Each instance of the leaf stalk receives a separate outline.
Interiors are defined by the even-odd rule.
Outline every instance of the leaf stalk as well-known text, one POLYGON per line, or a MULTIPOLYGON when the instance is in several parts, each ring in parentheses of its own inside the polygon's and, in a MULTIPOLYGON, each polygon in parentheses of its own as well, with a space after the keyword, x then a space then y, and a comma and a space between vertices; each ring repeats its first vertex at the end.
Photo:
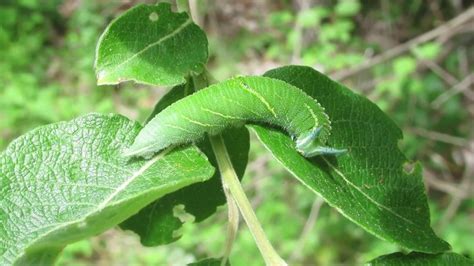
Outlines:
POLYGON ((267 265, 287 265, 285 261, 278 255, 266 236, 257 218, 236 174, 231 162, 224 142, 221 135, 216 136, 210 136, 211 144, 215 153, 220 171, 224 188, 229 190, 243 217, 267 265))

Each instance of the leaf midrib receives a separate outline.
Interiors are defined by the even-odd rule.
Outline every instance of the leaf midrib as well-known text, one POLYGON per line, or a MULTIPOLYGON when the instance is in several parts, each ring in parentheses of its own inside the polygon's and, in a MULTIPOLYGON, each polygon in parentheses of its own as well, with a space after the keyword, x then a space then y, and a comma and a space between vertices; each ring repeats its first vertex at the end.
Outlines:
POLYGON ((106 207, 108 203, 113 200, 114 197, 127 188, 130 183, 134 181, 137 177, 141 176, 147 169, 154 165, 157 161, 165 156, 170 150, 171 149, 167 149, 157 155, 146 163, 136 172, 128 179, 122 184, 101 203, 97 208, 99 211, 105 207, 106 207))
MULTIPOLYGON (((192 19, 188 19, 172 32, 166 35, 154 42, 146 46, 141 50, 137 52, 117 65, 116 66, 114 62, 114 67, 115 71, 124 65, 128 63, 148 50, 158 45, 180 33, 180 32, 188 26, 192 24, 192 19)), ((102 68, 106 68, 109 66, 105 66, 102 68)), ((111 71, 114 72, 114 70, 111 71)), ((103 71, 105 70, 100 70, 103 71)))

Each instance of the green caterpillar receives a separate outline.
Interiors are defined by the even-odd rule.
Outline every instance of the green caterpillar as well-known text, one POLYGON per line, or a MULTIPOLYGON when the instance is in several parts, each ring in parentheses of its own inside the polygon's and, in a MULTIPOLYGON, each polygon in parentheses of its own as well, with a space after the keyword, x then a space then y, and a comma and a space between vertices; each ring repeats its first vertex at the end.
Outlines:
POLYGON ((328 154, 337 155, 346 151, 324 146, 330 134, 330 121, 322 106, 315 100, 296 87, 282 81, 265 77, 237 77, 208 87, 174 103, 155 116, 141 131, 130 148, 124 152, 126 156, 147 156, 171 146, 196 141, 208 134, 213 135, 221 133, 225 128, 241 126, 246 123, 254 123, 267 124, 279 127, 288 132, 295 140, 297 150, 305 157, 328 154))

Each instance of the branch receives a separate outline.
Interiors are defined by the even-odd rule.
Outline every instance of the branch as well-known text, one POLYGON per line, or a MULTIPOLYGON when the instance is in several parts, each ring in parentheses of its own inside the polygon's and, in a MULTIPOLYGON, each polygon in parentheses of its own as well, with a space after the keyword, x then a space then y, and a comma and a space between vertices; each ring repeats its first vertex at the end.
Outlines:
POLYGON ((192 18, 195 23, 196 24, 201 27, 203 26, 202 23, 201 18, 199 14, 198 5, 197 0, 189 0, 189 4, 190 14, 192 18))
POLYGON ((293 47, 293 51, 291 59, 291 63, 294 64, 299 64, 301 60, 301 52, 303 48, 304 44, 304 33, 305 31, 303 27, 299 22, 298 18, 302 12, 310 8, 310 3, 306 0, 299 0, 298 2, 297 0, 299 6, 294 25, 292 31, 296 32, 298 40, 295 43, 295 47, 293 47))
POLYGON ((422 43, 429 41, 438 37, 446 33, 450 34, 454 31, 461 25, 465 23, 474 18, 474 7, 472 7, 467 10, 456 17, 438 27, 415 38, 391 49, 366 61, 363 63, 352 68, 334 73, 331 77, 337 80, 343 80, 358 73, 368 69, 372 67, 395 57, 422 43))
POLYGON ((474 74, 471 74, 464 79, 459 83, 451 88, 440 95, 434 100, 430 103, 433 108, 438 108, 445 102, 450 98, 463 91, 469 89, 469 88, 474 82, 474 74))
POLYGON ((459 83, 459 80, 456 78, 450 73, 444 69, 438 64, 435 62, 431 60, 424 60, 420 58, 417 55, 417 59, 421 60, 422 64, 424 64, 425 65, 440 77, 450 86, 454 86, 459 83))
POLYGON ((429 187, 436 190, 451 195, 449 196, 459 195, 457 196, 467 197, 473 192, 472 189, 464 189, 457 185, 452 183, 452 182, 445 181, 441 179, 436 177, 436 174, 428 169, 424 169, 424 179, 429 187))
POLYGON ((466 139, 459 137, 453 136, 443 133, 431 131, 421 128, 406 128, 407 131, 416 135, 429 139, 454 145, 464 147, 469 143, 466 139))
POLYGON ((461 183, 458 185, 460 189, 464 190, 467 193, 455 194, 451 194, 452 199, 438 224, 441 231, 449 222, 452 219, 464 200, 466 199, 467 194, 473 185, 473 181, 472 177, 474 174, 474 142, 470 144, 470 149, 464 151, 463 155, 465 163, 465 169, 461 183))

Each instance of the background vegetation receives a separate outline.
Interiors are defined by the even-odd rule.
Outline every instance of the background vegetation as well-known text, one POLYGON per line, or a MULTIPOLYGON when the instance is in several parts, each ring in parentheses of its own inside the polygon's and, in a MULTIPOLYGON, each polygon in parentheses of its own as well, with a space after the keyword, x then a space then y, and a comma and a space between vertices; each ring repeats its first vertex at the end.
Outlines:
MULTIPOLYGON (((210 37, 210 69, 219 80, 238 74, 261 74, 269 68, 290 63, 310 65, 369 97, 391 116, 404 131, 406 138, 399 144, 410 159, 421 161, 425 168, 424 175, 430 200, 433 225, 437 233, 452 244, 454 251, 474 258, 474 108, 474 8, 463 0, 363 1, 288 0, 232 1, 190 0, 194 20, 205 29, 210 37)), ((0 5, 0 149, 4 148, 13 138, 37 126, 70 118, 89 112, 117 112, 141 121, 167 89, 146 87, 133 84, 113 87, 97 87, 93 69, 95 46, 99 36, 109 21, 121 12, 141 1, 127 0, 98 1, 64 0, 1 0, 0 5)), ((397 251, 397 247, 377 239, 351 223, 291 178, 271 157, 257 141, 252 141, 251 163, 243 182, 259 217, 272 242, 283 257, 296 264, 327 264, 361 263, 381 254, 397 251)), ((203 257, 220 255, 223 247, 226 215, 224 207, 216 215, 200 224, 185 224, 183 238, 172 245, 154 248, 141 247, 137 237, 130 232, 113 230, 89 240, 82 241, 67 248, 59 263, 63 265, 179 265, 203 257)), ((250 234, 243 224, 230 260, 234 265, 263 264, 250 234)))

